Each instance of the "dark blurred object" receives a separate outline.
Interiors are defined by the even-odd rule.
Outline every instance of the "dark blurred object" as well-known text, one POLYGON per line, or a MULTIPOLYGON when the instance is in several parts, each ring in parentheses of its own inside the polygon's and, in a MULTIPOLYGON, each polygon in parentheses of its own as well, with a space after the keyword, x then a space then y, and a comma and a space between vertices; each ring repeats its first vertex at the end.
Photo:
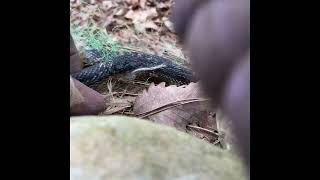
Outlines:
POLYGON ((77 72, 78 72, 82 69, 82 65, 78 51, 76 47, 73 39, 71 35, 70 36, 70 72, 71 74, 77 72))
MULTIPOLYGON (((70 115, 74 116, 81 115, 95 115, 101 112, 105 109, 105 101, 103 96, 94 90, 86 86, 80 82, 72 78, 70 81, 70 115)), ((82 70, 82 65, 80 57, 77 49, 74 43, 73 39, 70 34, 70 72, 71 74, 82 70)))
POLYGON ((230 0, 226 1, 212 0, 197 1, 193 0, 176 0, 174 6, 172 19, 176 30, 182 39, 190 53, 190 57, 193 69, 197 74, 202 82, 203 87, 210 96, 222 109, 228 118, 233 121, 235 132, 239 142, 241 152, 249 168, 250 166, 250 87, 250 58, 249 54, 250 48, 250 0, 230 0))
POLYGON ((72 103, 72 105, 70 108, 70 115, 74 116, 85 115, 95 115, 101 112, 105 109, 105 104, 104 97, 100 94, 97 92, 86 86, 80 82, 74 79, 73 78, 74 86, 79 91, 74 91, 74 89, 70 90, 77 93, 81 93, 77 95, 79 96, 73 96, 73 100, 72 98, 71 101, 74 101, 78 103, 72 103), (75 99, 81 96, 81 100, 75 99))
POLYGON ((175 30, 179 35, 181 38, 181 40, 184 40, 185 38, 186 31, 188 26, 191 21, 190 20, 194 14, 200 4, 201 4, 208 1, 206 0, 176 0, 175 3, 174 10, 173 10, 171 18, 174 23, 175 29, 175 30))

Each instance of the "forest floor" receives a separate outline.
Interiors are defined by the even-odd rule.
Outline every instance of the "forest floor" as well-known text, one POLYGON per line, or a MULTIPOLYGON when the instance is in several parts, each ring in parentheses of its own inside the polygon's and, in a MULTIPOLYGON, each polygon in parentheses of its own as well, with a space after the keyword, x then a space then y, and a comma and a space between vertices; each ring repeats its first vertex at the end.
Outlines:
MULTIPOLYGON (((122 48, 141 51, 152 54, 168 57, 176 62, 189 67, 189 63, 186 51, 184 51, 182 46, 170 20, 171 11, 173 4, 173 0, 70 0, 70 23, 71 27, 88 27, 93 25, 100 28, 110 35, 111 41, 121 46, 122 48)), ((106 82, 103 90, 99 91, 107 98, 107 108, 101 115, 121 114, 131 116, 136 116, 133 111, 133 107, 138 97, 142 95, 149 96, 142 90, 150 88, 151 83, 145 82, 129 82, 120 78, 113 78, 106 82)), ((211 143, 223 145, 223 133, 218 132, 215 112, 208 112, 197 116, 197 120, 202 120, 203 124, 195 123, 190 123, 189 127, 186 131, 192 135, 205 140, 211 143)), ((198 90, 196 86, 189 87, 190 92, 187 92, 178 87, 164 88, 157 85, 154 91, 161 89, 163 97, 170 99, 169 94, 173 96, 178 96, 184 93, 184 95, 198 90), (181 92, 177 94, 173 93, 178 91, 181 92)), ((192 112, 197 113, 198 104, 193 106, 192 112)), ((175 114, 178 111, 188 111, 185 109, 180 110, 175 110, 175 114)), ((143 97, 139 100, 146 98, 143 97)))

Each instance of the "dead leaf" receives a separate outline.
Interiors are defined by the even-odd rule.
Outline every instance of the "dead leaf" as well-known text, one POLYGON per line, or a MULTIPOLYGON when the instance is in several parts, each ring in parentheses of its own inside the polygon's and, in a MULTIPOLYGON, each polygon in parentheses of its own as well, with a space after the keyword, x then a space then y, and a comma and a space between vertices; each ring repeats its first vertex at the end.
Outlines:
POLYGON ((115 4, 111 1, 102 1, 102 6, 106 8, 107 9, 111 8, 112 6, 113 8, 115 4))
POLYGON ((109 115, 120 112, 128 108, 132 107, 133 104, 136 98, 137 97, 128 96, 112 97, 114 96, 110 95, 105 98, 107 102, 106 105, 107 108, 106 109, 104 112, 101 113, 104 115, 109 115))
POLYGON ((134 5, 139 4, 139 0, 126 0, 127 3, 131 5, 134 5))
POLYGON ((150 8, 147 10, 139 10, 141 11, 135 10, 130 10, 126 13, 124 17, 133 21, 137 21, 144 22, 147 20, 151 20, 153 18, 158 16, 158 14, 155 8, 150 8))
POLYGON ((143 9, 145 9, 146 5, 146 0, 140 0, 140 7, 143 9))
POLYGON ((129 10, 125 15, 124 17, 128 19, 133 20, 135 17, 136 16, 138 15, 135 15, 138 11, 129 10))
POLYGON ((202 91, 197 83, 192 83, 187 86, 171 86, 165 87, 164 82, 156 86, 154 84, 150 85, 149 89, 144 91, 142 95, 137 98, 133 109, 134 113, 139 117, 147 117, 152 121, 174 127, 182 131, 186 131, 186 125, 194 123, 198 124, 201 122, 210 120, 207 115, 213 111, 213 110, 210 106, 207 98, 203 95, 202 91))
POLYGON ((153 18, 158 16, 157 12, 155 8, 150 8, 150 9, 143 11, 139 11, 129 10, 124 17, 132 21, 134 25, 135 30, 140 33, 144 33, 145 32, 147 28, 149 28, 157 30, 158 28, 158 26, 152 21, 151 21, 153 18))
POLYGON ((157 30, 160 28, 152 21, 148 21, 143 23, 137 22, 135 22, 134 25, 135 28, 138 33, 145 33, 146 31, 146 30, 150 29, 157 30))
POLYGON ((170 6, 170 4, 169 3, 165 3, 161 2, 162 3, 157 3, 156 8, 157 6, 158 11, 161 11, 159 12, 164 13, 169 10, 170 6))
POLYGON ((148 21, 145 23, 144 24, 145 29, 149 28, 152 29, 156 30, 160 28, 152 21, 148 21))
POLYGON ((129 9, 122 8, 118 10, 114 15, 116 17, 122 16, 126 14, 128 10, 129 9))
POLYGON ((166 20, 165 19, 164 24, 171 32, 175 32, 174 27, 172 22, 168 20, 166 20))
POLYGON ((146 5, 149 6, 153 6, 151 7, 155 6, 155 2, 152 0, 147 0, 146 5))

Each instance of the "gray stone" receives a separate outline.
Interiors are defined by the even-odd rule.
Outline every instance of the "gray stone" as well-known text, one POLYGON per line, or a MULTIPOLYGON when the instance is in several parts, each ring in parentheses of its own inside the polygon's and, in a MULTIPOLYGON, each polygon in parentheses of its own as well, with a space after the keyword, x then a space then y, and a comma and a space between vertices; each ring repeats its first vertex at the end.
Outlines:
POLYGON ((80 117, 72 117, 70 121, 70 180, 94 180, 117 179, 125 180, 128 179, 151 179, 156 180, 160 179, 191 180, 217 179, 222 180, 239 180, 246 179, 241 162, 237 157, 230 153, 198 139, 169 127, 142 120, 135 118, 116 116, 101 117, 93 116, 84 116, 80 117))

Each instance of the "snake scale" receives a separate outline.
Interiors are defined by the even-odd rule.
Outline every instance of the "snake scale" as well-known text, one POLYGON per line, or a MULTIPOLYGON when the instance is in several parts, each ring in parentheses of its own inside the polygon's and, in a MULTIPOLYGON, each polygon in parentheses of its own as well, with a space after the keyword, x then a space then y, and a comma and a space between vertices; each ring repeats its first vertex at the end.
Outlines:
POLYGON ((168 84, 183 85, 189 84, 190 82, 194 82, 195 79, 192 71, 189 69, 177 64, 173 63, 172 61, 160 56, 153 55, 139 52, 129 52, 106 59, 102 58, 102 54, 98 50, 93 49, 85 51, 85 55, 84 62, 90 65, 79 72, 72 74, 74 78, 91 88, 96 89, 107 77, 119 74, 125 73, 129 73, 132 77, 136 77, 138 75, 157 77, 160 81, 165 82, 168 84))

